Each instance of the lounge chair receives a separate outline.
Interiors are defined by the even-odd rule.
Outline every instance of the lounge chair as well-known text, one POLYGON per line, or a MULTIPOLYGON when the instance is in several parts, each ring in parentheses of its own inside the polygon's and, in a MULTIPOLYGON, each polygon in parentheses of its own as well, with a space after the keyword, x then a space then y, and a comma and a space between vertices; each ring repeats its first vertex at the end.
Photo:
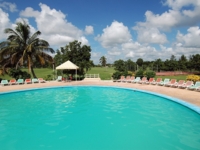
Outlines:
POLYGON ((25 84, 31 84, 32 83, 31 79, 25 79, 25 84))
POLYGON ((150 84, 155 85, 156 85, 160 83, 161 81, 162 83, 162 78, 157 78, 156 81, 154 81, 150 84))
POLYGON ((189 90, 198 90, 196 89, 200 87, 200 81, 198 82, 195 83, 195 84, 188 87, 189 90))
POLYGON ((2 86, 9 85, 9 84, 8 80, 1 80, 1 84, 2 86))
POLYGON ((39 83, 45 83, 46 81, 42 78, 38 78, 39 83))
POLYGON ((130 78, 132 77, 128 76, 123 80, 122 81, 122 82, 126 82, 130 80, 130 78))
POLYGON ((125 76, 121 76, 120 79, 117 80, 117 82, 122 82, 125 78, 125 76))
POLYGON ((18 84, 24 84, 24 79, 18 79, 16 83, 16 84, 20 85, 18 84))
POLYGON ((177 82, 173 85, 172 86, 172 87, 176 88, 180 88, 178 87, 181 86, 186 82, 183 80, 179 80, 179 82, 177 82))
POLYGON ((148 81, 147 78, 148 77, 143 77, 138 83, 142 84, 148 81))
POLYGON ((200 88, 199 86, 196 90, 200 92, 200 88))
POLYGON ((158 82, 158 85, 163 86, 164 86, 170 82, 170 79, 166 78, 165 78, 163 82, 162 80, 159 84, 158 82))
POLYGON ((32 83, 39 83, 39 80, 37 78, 33 78, 32 81, 32 83))
POLYGON ((133 77, 132 75, 129 80, 125 81, 128 83, 130 83, 134 81, 135 79, 134 75, 133 77))
POLYGON ((16 83, 16 79, 12 79, 9 81, 9 85, 15 85, 16 83))
POLYGON ((176 79, 171 79, 169 83, 165 84, 165 86, 170 87, 174 85, 175 83, 176 85, 176 79))
POLYGON ((57 79, 58 83, 60 81, 62 81, 62 76, 58 76, 57 79))
POLYGON ((144 83, 146 84, 150 84, 156 80, 153 78, 151 78, 144 83))
POLYGON ((181 86, 178 87, 180 88, 187 89, 189 87, 193 85, 193 81, 188 81, 181 86))
POLYGON ((132 83, 137 83, 142 79, 140 77, 136 77, 135 80, 132 81, 132 83))

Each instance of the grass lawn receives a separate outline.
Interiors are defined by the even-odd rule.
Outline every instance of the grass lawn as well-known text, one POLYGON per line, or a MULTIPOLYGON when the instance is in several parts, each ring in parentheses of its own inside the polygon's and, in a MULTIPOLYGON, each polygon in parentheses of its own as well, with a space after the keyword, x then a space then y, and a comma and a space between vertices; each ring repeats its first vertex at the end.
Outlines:
MULTIPOLYGON (((113 67, 94 67, 92 68, 85 73, 88 74, 99 74, 101 79, 104 80, 110 80, 112 75, 115 71, 113 67)), ((53 77, 53 70, 49 68, 35 68, 34 70, 37 77, 44 78, 44 79, 48 76, 46 75, 51 75, 52 79, 53 77)), ((171 79, 173 78, 179 80, 186 80, 186 76, 188 75, 180 75, 176 76, 156 76, 155 78, 161 77, 163 79, 167 78, 171 79)), ((5 76, 0 75, 0 78, 10 80, 11 78, 11 77, 7 75, 3 75, 5 76)), ((22 71, 28 71, 28 69, 22 69, 22 71)))
POLYGON ((186 80, 187 75, 178 75, 174 76, 158 76, 154 77, 157 79, 158 78, 162 78, 164 80, 166 78, 172 79, 176 79, 177 81, 182 80, 186 80))
MULTIPOLYGON (((37 77, 40 78, 44 78, 48 75, 51 75, 53 78, 53 70, 49 68, 35 68, 34 71, 37 77)), ((28 73, 28 69, 22 69, 22 71, 27 71, 28 73)))
POLYGON ((101 79, 104 80, 110 80, 112 75, 115 71, 113 67, 95 67, 91 68, 91 70, 87 71, 86 74, 99 74, 101 79))

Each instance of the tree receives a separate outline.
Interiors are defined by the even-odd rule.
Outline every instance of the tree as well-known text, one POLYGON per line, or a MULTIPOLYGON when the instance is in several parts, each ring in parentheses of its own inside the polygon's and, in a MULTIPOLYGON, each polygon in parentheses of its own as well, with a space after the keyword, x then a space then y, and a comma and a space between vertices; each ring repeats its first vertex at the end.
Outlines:
POLYGON ((130 59, 128 59, 125 63, 125 65, 127 69, 127 71, 135 71, 135 63, 130 59))
POLYGON ((200 54, 198 54, 190 56, 190 60, 189 61, 191 68, 192 68, 197 71, 200 71, 200 54))
POLYGON ((162 68, 162 64, 163 64, 162 60, 159 58, 160 59, 156 59, 154 63, 154 67, 157 67, 154 69, 158 72, 160 72, 161 68, 162 68))
POLYGON ((138 63, 136 64, 140 66, 138 67, 142 67, 143 63, 143 59, 142 58, 138 58, 140 59, 137 59, 136 63, 138 63))
POLYGON ((178 65, 180 70, 187 70, 187 64, 188 62, 186 57, 184 56, 186 55, 182 55, 178 61, 178 65))
POLYGON ((81 75, 85 74, 84 73, 84 68, 86 71, 91 68, 92 64, 91 59, 90 61, 91 54, 91 50, 90 46, 84 45, 82 47, 81 43, 76 40, 72 42, 71 42, 67 45, 65 47, 61 47, 60 51, 57 51, 57 53, 54 58, 56 66, 61 64, 68 60, 69 60, 74 63, 78 66, 79 66, 78 74, 81 75))
POLYGON ((120 60, 115 61, 114 64, 114 69, 117 71, 121 72, 125 72, 126 70, 125 62, 124 61, 120 59, 120 60))
POLYGON ((17 21, 15 30, 8 28, 5 29, 5 33, 9 35, 6 41, 0 43, 0 63, 3 67, 1 68, 5 71, 6 68, 15 66, 17 70, 19 68, 18 67, 23 65, 24 63, 28 65, 28 68, 34 78, 36 78, 36 76, 33 69, 34 65, 34 63, 39 62, 43 65, 47 62, 53 63, 53 58, 47 53, 46 52, 54 53, 53 49, 49 47, 49 43, 46 41, 38 38, 38 36, 42 33, 39 31, 35 32, 31 37, 30 32, 30 27, 25 21, 21 22, 18 22, 17 21))
POLYGON ((100 61, 100 64, 105 67, 106 65, 107 60, 106 57, 102 56, 99 61, 100 61))

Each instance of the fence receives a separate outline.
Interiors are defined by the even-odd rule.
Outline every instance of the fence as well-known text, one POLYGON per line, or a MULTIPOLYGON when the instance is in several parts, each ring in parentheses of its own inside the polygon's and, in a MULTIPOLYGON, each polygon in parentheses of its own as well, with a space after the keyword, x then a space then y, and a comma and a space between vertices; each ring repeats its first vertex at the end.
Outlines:
POLYGON ((99 74, 85 74, 85 78, 99 78, 99 74))

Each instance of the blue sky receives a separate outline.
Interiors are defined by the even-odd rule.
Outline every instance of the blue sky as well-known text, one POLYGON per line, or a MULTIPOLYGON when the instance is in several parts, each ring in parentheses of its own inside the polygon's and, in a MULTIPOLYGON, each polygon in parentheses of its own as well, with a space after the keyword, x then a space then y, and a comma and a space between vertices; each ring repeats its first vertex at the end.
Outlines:
POLYGON ((116 60, 121 59, 125 60, 130 59, 135 61, 139 58, 151 61, 160 58, 163 60, 169 59, 171 55, 175 55, 177 59, 183 54, 188 57, 191 55, 200 53, 200 0, 132 0, 58 0, 54 1, 44 0, 37 0, 25 2, 21 0, 14 0, 6 1, 0 0, 0 41, 5 40, 7 36, 3 32, 5 28, 14 28, 17 21, 26 20, 31 27, 32 34, 33 33, 38 30, 42 32, 41 38, 49 42, 51 47, 56 50, 75 40, 79 40, 84 44, 91 46, 92 52, 92 57, 91 58, 97 65, 101 56, 105 56, 108 63, 112 63, 116 60))

